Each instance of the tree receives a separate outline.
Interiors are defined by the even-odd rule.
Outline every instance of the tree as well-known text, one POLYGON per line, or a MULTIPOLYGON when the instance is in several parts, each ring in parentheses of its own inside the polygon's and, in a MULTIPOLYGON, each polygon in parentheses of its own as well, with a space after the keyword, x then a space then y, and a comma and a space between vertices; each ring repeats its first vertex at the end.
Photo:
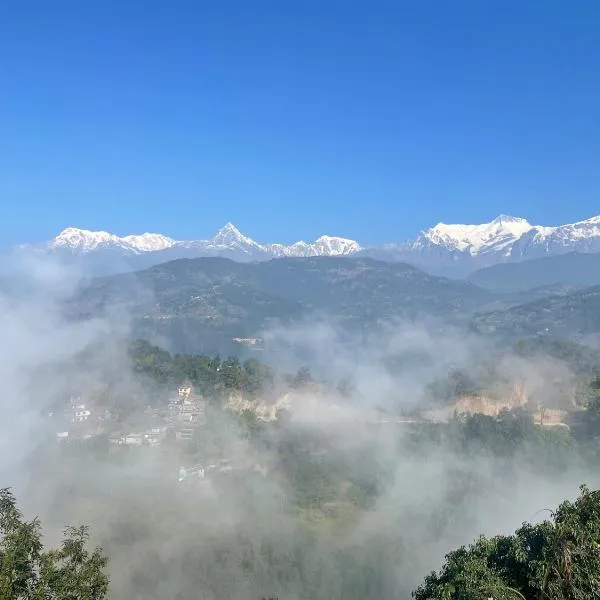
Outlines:
POLYGON ((600 491, 591 491, 582 485, 579 498, 574 502, 564 501, 552 515, 553 519, 534 525, 526 523, 511 536, 481 537, 469 547, 462 547, 447 555, 445 564, 440 572, 430 574, 412 596, 417 600, 481 600, 487 598, 510 600, 591 600, 600 598, 600 491))
POLYGON ((107 597, 109 579, 104 570, 108 562, 100 548, 96 548, 90 553, 86 548, 89 538, 88 527, 67 527, 61 547, 45 551, 41 539, 41 525, 37 518, 29 522, 25 521, 10 490, 6 488, 0 491, 0 599, 5 600, 101 600, 107 597))
POLYGON ((285 408, 278 408, 276 414, 275 427, 278 429, 284 429, 290 425, 292 418, 292 414, 289 409, 285 408))
POLYGON ((243 437, 251 439, 255 439, 260 436, 263 427, 254 410, 246 409, 240 413, 238 417, 243 437))
POLYGON ((427 390, 432 397, 439 400, 448 401, 453 400, 457 397, 477 392, 477 386, 474 380, 464 371, 459 369, 455 369, 443 377, 438 378, 433 381, 427 386, 427 390))
POLYGON ((306 366, 302 366, 298 371, 296 375, 293 380, 293 387, 300 388, 305 386, 312 381, 312 376, 310 368, 306 366))
POLYGON ((274 379, 274 375, 271 369, 259 361, 255 358, 249 358, 244 363, 243 368, 246 376, 244 383, 244 391, 251 394, 255 394, 264 388, 272 385, 274 379))

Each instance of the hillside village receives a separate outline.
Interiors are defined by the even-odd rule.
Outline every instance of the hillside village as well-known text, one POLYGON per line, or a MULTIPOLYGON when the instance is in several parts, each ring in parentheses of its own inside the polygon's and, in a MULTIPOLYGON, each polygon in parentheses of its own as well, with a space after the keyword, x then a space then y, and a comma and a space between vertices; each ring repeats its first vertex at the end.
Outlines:
MULTIPOLYGON (((146 408, 143 420, 145 424, 134 430, 111 432, 108 436, 109 443, 113 446, 155 446, 161 444, 169 434, 176 440, 190 440, 197 428, 206 425, 206 400, 195 394, 191 383, 183 382, 166 401, 163 408, 146 408)), ((113 415, 107 410, 100 410, 89 401, 85 401, 83 396, 70 397, 68 405, 61 420, 67 428, 56 433, 57 439, 64 441, 76 439, 89 439, 95 436, 105 434, 115 426, 113 415)))
MULTIPOLYGON (((574 397, 566 401, 564 407, 549 407, 534 399, 523 382, 516 382, 501 395, 484 392, 470 392, 457 394, 441 405, 433 408, 429 406, 401 414, 394 414, 384 410, 361 410, 344 406, 344 397, 332 397, 325 387, 313 382, 302 389, 283 391, 276 399, 268 401, 246 395, 239 391, 230 392, 222 403, 223 409, 232 414, 251 413, 257 421, 268 422, 275 421, 280 411, 285 411, 297 420, 313 422, 329 422, 333 419, 385 424, 445 423, 460 415, 482 415, 497 417, 503 411, 522 409, 532 415, 534 423, 543 426, 567 426, 585 408, 576 404, 574 397)), ((107 409, 101 409, 82 396, 71 397, 60 422, 65 426, 55 433, 60 442, 87 439, 107 434, 110 446, 154 447, 166 441, 184 442, 192 440, 199 429, 207 426, 207 399, 196 391, 190 381, 182 381, 158 408, 146 407, 140 417, 138 426, 124 429, 107 409)))
MULTIPOLYGON (((358 426, 375 432, 380 427, 399 439, 419 439, 428 430, 445 437, 457 426, 469 435, 471 423, 484 436, 508 426, 502 436, 519 435, 509 428, 537 426, 547 434, 585 436, 588 403, 600 392, 600 380, 595 376, 596 354, 583 359, 579 347, 559 346, 561 360, 544 357, 544 368, 533 378, 528 365, 520 377, 517 370, 502 371, 502 355, 468 372, 452 370, 423 388, 421 398, 408 400, 400 384, 374 399, 357 390, 351 380, 329 381, 313 377, 308 367, 301 367, 295 375, 277 372, 253 357, 245 361, 200 355, 173 355, 142 340, 131 344, 129 357, 135 383, 128 382, 121 391, 108 380, 79 394, 74 393, 50 417, 52 432, 61 447, 79 452, 79 444, 85 441, 120 460, 157 449, 168 464, 166 476, 184 487, 210 481, 219 476, 256 473, 264 477, 282 468, 279 460, 292 461, 284 469, 320 469, 319 465, 350 449, 330 448, 328 440, 358 426), (283 432, 297 440, 292 459, 285 445, 274 453, 271 445, 265 456, 263 443, 271 444, 283 432)), ((352 500, 337 498, 338 507, 350 507, 352 500)))

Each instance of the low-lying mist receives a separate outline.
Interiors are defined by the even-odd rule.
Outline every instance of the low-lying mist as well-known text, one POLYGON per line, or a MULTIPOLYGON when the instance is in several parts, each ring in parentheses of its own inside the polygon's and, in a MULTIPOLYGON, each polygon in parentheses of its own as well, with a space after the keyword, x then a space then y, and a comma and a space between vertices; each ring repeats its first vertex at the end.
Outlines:
POLYGON ((262 337, 281 349, 269 365, 268 383, 249 392, 222 378, 222 369, 239 369, 224 362, 209 373, 188 366, 187 377, 207 382, 201 391, 206 420, 190 426, 190 438, 179 439, 168 431, 156 444, 115 442, 117 435, 172 427, 162 415, 184 381, 157 363, 156 353, 131 358, 128 317, 120 312, 100 318, 72 321, 63 312, 64 303, 81 283, 81 275, 41 261, 22 266, 28 283, 0 292, 0 326, 3 336, 0 358, 0 486, 12 487, 27 516, 40 515, 49 545, 58 540, 65 524, 90 524, 93 543, 100 544, 108 555, 111 599, 168 599, 245 600, 275 597, 284 600, 407 598, 428 572, 438 567, 447 552, 481 534, 509 533, 526 520, 541 520, 539 512, 577 494, 579 483, 598 484, 596 470, 573 452, 566 428, 538 428, 521 416, 504 416, 497 429, 488 430, 491 421, 455 419, 440 424, 424 418, 420 409, 433 410, 448 400, 435 393, 435 383, 458 371, 484 386, 486 394, 508 397, 518 385, 541 405, 569 408, 576 376, 565 362, 498 350, 491 343, 436 323, 388 323, 383 331, 349 339, 332 323, 304 324, 262 332, 262 337), (79 403, 92 411, 85 424, 70 422, 79 403), (278 406, 267 419, 257 408, 262 404, 278 406), (205 472, 193 471, 180 482, 179 469, 197 466, 205 472), (298 367, 305 362, 311 365, 299 378, 298 367))

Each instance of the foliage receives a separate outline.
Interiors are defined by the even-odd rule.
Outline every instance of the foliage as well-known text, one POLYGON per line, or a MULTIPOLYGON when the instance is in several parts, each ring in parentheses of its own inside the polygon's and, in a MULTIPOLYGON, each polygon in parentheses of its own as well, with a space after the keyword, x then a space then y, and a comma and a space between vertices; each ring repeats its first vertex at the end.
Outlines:
POLYGON ((479 392, 478 386, 471 376, 463 370, 459 369, 454 369, 444 377, 440 377, 436 379, 428 385, 427 390, 430 396, 438 400, 448 401, 460 396, 479 392))
POLYGON ((495 338, 515 341, 520 338, 533 338, 544 343, 562 339, 579 340, 596 333, 600 332, 600 285, 562 295, 553 295, 534 301, 516 305, 506 309, 476 314, 470 323, 477 332, 492 332, 495 338))
POLYGON ((229 357, 224 359, 202 355, 171 355, 163 349, 154 346, 143 340, 138 340, 131 345, 130 354, 134 370, 139 376, 144 377, 164 386, 175 386, 186 380, 190 382, 197 391, 208 396, 218 395, 218 392, 238 390, 250 395, 255 395, 268 389, 274 384, 274 373, 268 366, 253 358, 249 358, 242 364, 237 357, 229 357))
POLYGON ((517 355, 529 358, 536 357, 550 357, 566 363, 571 370, 578 373, 587 373, 592 371, 600 366, 600 353, 595 349, 587 345, 578 343, 567 339, 545 339, 540 337, 532 339, 523 339, 518 341, 514 346, 514 350, 517 355))
POLYGON ((61 545, 58 549, 44 550, 41 538, 41 527, 39 520, 25 521, 9 489, 1 489, 0 494, 0 598, 5 600, 100 600, 107 597, 108 577, 103 573, 108 561, 99 548, 94 549, 90 554, 86 547, 89 537, 87 527, 68 527, 61 545))
POLYGON ((600 491, 591 491, 583 485, 579 498, 574 502, 564 501, 553 514, 551 519, 535 525, 525 523, 511 536, 482 537, 468 547, 462 547, 446 556, 446 562, 439 573, 431 573, 413 595, 416 600, 483 600, 489 598, 499 599, 556 600, 588 600, 600 597, 600 491))
POLYGON ((420 456, 443 448, 445 452, 452 451, 458 456, 487 458, 521 467, 533 467, 537 469, 546 469, 557 472, 561 469, 574 465, 578 459, 579 442, 566 427, 544 427, 534 424, 532 415, 521 408, 505 410, 495 417, 481 414, 459 415, 448 423, 416 425, 403 443, 405 450, 420 456))
POLYGON ((313 380, 311 371, 309 367, 304 366, 299 369, 297 373, 293 378, 291 383, 293 387, 297 388, 301 388, 309 384, 313 380))

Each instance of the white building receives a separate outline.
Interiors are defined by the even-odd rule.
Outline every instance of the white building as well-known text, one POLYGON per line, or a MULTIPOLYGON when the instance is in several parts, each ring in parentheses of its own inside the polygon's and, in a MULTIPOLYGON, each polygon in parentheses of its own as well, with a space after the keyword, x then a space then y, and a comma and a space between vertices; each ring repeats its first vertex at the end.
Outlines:
POLYGON ((124 435, 123 442, 124 445, 135 446, 141 446, 144 442, 144 434, 140 433, 129 433, 124 435))
POLYGON ((87 421, 91 415, 91 411, 87 408, 85 404, 80 404, 73 407, 72 420, 75 423, 87 421))

